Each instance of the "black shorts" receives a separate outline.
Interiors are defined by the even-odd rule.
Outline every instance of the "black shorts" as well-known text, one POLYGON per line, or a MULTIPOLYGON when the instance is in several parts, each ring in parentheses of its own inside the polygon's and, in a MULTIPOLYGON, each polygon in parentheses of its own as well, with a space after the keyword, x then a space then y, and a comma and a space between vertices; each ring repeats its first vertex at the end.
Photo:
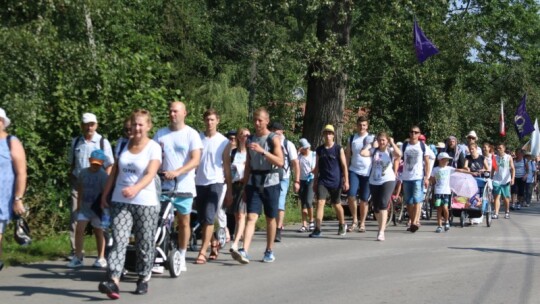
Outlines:
POLYGON ((197 216, 200 222, 203 224, 213 225, 218 208, 219 202, 222 197, 224 188, 224 183, 218 183, 214 184, 201 186, 196 186, 197 195, 196 200, 197 216))
POLYGON ((340 199, 341 193, 341 188, 334 189, 330 189, 323 185, 318 185, 317 190, 317 199, 320 200, 326 200, 330 197, 330 203, 333 204, 339 204, 341 203, 340 199))

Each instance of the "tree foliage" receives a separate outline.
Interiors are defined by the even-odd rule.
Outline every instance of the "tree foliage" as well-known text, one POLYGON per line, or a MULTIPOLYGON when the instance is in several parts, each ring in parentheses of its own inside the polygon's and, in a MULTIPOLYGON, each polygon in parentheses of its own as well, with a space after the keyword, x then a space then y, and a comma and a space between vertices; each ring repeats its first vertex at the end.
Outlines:
MULTIPOLYGON (((308 95, 298 103, 307 102, 302 134, 317 145, 323 124, 334 123, 346 135, 352 131, 351 125, 359 108, 367 110, 373 131, 389 131, 399 140, 404 140, 410 124, 419 124, 432 142, 441 141, 450 134, 462 138, 469 130, 475 130, 481 140, 498 141, 499 104, 504 101, 508 128, 512 128, 513 113, 524 93, 528 94, 528 110, 531 117, 537 117, 540 111, 540 19, 538 2, 533 0, 439 0, 435 1, 259 0, 158 0, 80 1, 58 0, 5 0, 0 8, 0 107, 5 108, 13 123, 9 131, 22 139, 28 154, 30 179, 28 196, 34 215, 55 231, 66 226, 67 174, 69 163, 66 159, 70 138, 78 134, 81 113, 88 111, 96 113, 100 122, 99 131, 114 142, 119 135, 122 121, 134 108, 147 108, 153 113, 155 129, 167 124, 166 103, 174 98, 185 101, 189 110, 188 123, 202 129, 201 116, 207 107, 215 107, 221 114, 221 131, 249 125, 249 112, 260 106, 269 107, 273 119, 285 123, 292 138, 301 134, 291 134, 297 102, 290 93, 296 87, 303 87, 308 95), (416 61, 412 40, 412 28, 414 17, 441 52, 421 65, 416 61)), ((515 133, 509 130, 507 140, 512 147, 520 144, 515 133)))

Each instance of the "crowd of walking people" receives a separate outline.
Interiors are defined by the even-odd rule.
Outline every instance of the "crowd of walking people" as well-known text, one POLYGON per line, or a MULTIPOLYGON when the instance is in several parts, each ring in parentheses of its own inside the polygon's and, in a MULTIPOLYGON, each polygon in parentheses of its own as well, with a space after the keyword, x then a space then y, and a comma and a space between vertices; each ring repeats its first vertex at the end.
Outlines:
MULTIPOLYGON (((160 192, 170 192, 176 213, 177 246, 180 253, 180 271, 187 271, 186 254, 191 235, 191 215, 194 208, 202 225, 201 244, 194 262, 200 266, 218 258, 222 244, 215 238, 215 224, 225 231, 232 258, 243 265, 252 262, 250 250, 259 216, 264 212, 266 224, 266 245, 261 261, 267 263, 275 262, 274 245, 282 240, 287 193, 291 189, 298 194, 301 212, 300 233, 309 232, 309 238, 321 238, 325 206, 329 202, 335 211, 338 222, 337 235, 344 236, 349 232, 366 233, 366 219, 371 206, 377 220, 377 241, 384 241, 389 201, 401 195, 409 217, 406 230, 415 233, 421 226, 422 205, 427 187, 434 187, 433 205, 437 210, 437 233, 450 230, 449 209, 451 202, 450 176, 457 171, 479 178, 489 175, 493 178, 494 219, 498 219, 501 199, 506 220, 510 217, 510 210, 530 206, 533 188, 537 180, 537 161, 521 148, 510 153, 503 144, 492 145, 486 142, 480 147, 474 130, 467 134, 467 143, 462 145, 454 135, 435 145, 429 145, 419 126, 410 126, 408 139, 398 143, 387 132, 369 133, 369 119, 363 116, 357 119, 355 132, 347 138, 345 148, 336 142, 334 125, 327 125, 321 130, 324 143, 314 148, 305 137, 296 144, 286 138, 283 124, 271 120, 270 113, 262 107, 253 112, 252 134, 248 128, 240 128, 223 135, 219 132, 220 114, 209 108, 202 117, 206 128, 201 133, 186 124, 187 109, 184 103, 176 101, 169 104, 169 126, 161 127, 151 139, 152 115, 146 110, 135 110, 123 123, 123 137, 117 140, 114 150, 108 140, 97 132, 98 122, 96 115, 89 113, 82 114, 81 135, 72 139, 68 155, 72 201, 70 231, 71 250, 67 267, 78 268, 84 265, 83 239, 87 224, 91 224, 95 234, 98 253, 93 267, 107 269, 107 279, 99 284, 98 289, 112 299, 120 298, 120 284, 131 234, 135 235, 136 263, 136 294, 146 294, 154 263, 154 239, 160 211, 160 192), (341 195, 345 195, 352 222, 347 225, 341 195), (108 228, 112 239, 110 251, 105 254, 108 228)), ((26 186, 26 159, 21 141, 5 131, 11 121, 0 107, 0 170, 5 173, 0 176, 0 255, 2 236, 10 219, 26 212, 23 203, 26 186)))

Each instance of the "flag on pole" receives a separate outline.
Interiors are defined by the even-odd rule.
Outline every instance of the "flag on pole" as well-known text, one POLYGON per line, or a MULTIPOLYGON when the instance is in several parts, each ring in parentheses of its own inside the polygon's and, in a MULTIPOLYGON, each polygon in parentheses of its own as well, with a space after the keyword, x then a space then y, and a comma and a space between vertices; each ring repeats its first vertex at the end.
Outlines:
POLYGON ((506 134, 505 129, 504 112, 503 106, 503 102, 501 100, 501 104, 500 121, 500 127, 499 132, 501 137, 504 137, 506 134))
POLYGON ((532 133, 534 131, 534 127, 531 121, 529 116, 526 111, 526 94, 524 94, 520 104, 517 109, 515 115, 514 120, 514 124, 520 140, 525 136, 532 133))
POLYGON ((534 127, 535 129, 531 136, 530 145, 530 150, 532 157, 536 157, 540 155, 540 130, 538 125, 538 121, 539 120, 535 119, 534 127))
POLYGON ((430 57, 434 55, 439 53, 439 51, 435 45, 427 38, 421 29, 418 25, 417 20, 414 21, 413 36, 416 54, 417 60, 418 58, 419 63, 422 63, 430 57))

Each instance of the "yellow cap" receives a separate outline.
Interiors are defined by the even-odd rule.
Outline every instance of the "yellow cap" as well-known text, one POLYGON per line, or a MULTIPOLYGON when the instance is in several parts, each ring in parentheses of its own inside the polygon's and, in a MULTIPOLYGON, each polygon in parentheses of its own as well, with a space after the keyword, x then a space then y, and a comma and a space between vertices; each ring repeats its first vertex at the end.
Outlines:
POLYGON ((329 124, 325 126, 323 130, 323 132, 328 131, 334 133, 335 133, 334 127, 330 124, 329 124))

